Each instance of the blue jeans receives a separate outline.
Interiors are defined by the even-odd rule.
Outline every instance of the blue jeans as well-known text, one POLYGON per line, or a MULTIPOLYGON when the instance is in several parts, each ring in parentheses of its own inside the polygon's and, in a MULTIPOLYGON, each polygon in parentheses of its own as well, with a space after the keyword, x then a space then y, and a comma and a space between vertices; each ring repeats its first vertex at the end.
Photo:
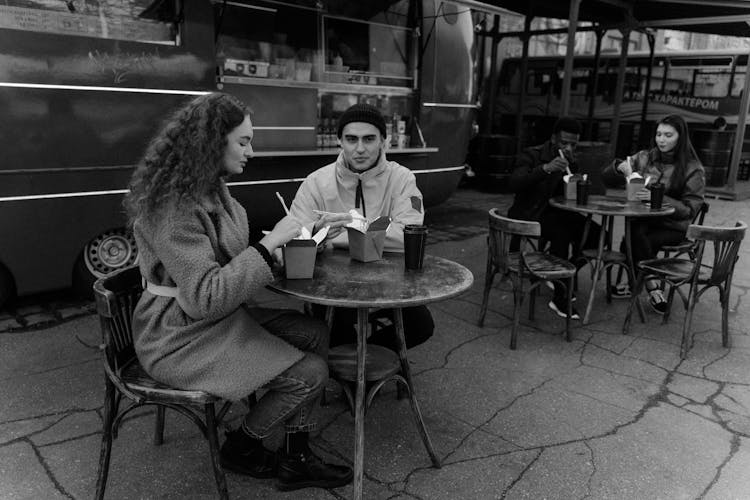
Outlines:
MULTIPOLYGON (((313 413, 318 404, 319 397, 325 387, 328 377, 327 357, 329 338, 328 329, 324 322, 292 310, 284 310, 270 319, 261 323, 268 331, 304 352, 303 358, 263 386, 267 391, 259 401, 247 413, 242 424, 243 429, 254 438, 261 439, 269 436, 275 426, 284 423, 286 432, 299 432, 315 430, 316 424, 313 413)), ((261 312, 272 312, 267 309, 261 312)))

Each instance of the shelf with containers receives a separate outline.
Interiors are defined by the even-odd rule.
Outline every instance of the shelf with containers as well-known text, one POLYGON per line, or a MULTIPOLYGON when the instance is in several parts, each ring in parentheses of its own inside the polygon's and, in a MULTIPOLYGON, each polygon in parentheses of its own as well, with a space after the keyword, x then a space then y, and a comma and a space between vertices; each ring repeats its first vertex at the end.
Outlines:
POLYGON ((258 0, 243 2, 213 2, 216 27, 217 88, 237 95, 251 106, 256 133, 254 143, 258 152, 313 151, 338 148, 335 126, 339 116, 350 104, 367 102, 379 108, 389 122, 388 146, 401 152, 424 152, 429 150, 415 120, 410 119, 416 108, 413 96, 417 81, 414 52, 416 45, 412 29, 406 26, 409 1, 395 3, 385 11, 379 6, 326 2, 327 10, 308 1, 289 2, 258 0))

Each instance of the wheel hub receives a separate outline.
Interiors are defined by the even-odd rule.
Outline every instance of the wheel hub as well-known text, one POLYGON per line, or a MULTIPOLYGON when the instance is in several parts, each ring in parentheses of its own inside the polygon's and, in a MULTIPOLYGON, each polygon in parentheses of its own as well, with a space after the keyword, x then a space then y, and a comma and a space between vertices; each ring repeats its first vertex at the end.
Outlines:
POLYGON ((129 233, 122 229, 118 229, 108 231, 99 235, 86 246, 84 253, 84 261, 89 271, 98 278, 105 276, 118 269, 132 265, 136 263, 138 259, 138 253, 133 236, 129 233))

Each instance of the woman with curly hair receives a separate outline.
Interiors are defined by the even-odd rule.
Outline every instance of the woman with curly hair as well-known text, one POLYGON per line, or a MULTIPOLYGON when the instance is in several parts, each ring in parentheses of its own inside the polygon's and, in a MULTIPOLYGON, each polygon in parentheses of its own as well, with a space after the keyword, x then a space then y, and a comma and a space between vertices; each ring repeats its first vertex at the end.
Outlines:
POLYGON ((326 325, 297 311, 260 308, 252 304, 253 297, 272 281, 273 251, 299 234, 301 223, 288 216, 280 220, 269 234, 250 246, 248 219, 244 208, 230 195, 224 179, 229 175, 241 173, 252 154, 253 129, 248 108, 237 99, 226 94, 212 93, 195 98, 172 116, 153 139, 132 178, 125 204, 140 253, 139 267, 147 285, 134 313, 133 324, 135 351, 144 369, 156 379, 182 389, 200 390, 231 400, 239 400, 262 388, 267 392, 247 413, 238 429, 229 432, 221 450, 221 462, 226 469, 260 478, 278 477, 277 488, 288 491, 311 486, 330 488, 349 484, 353 474, 349 467, 327 464, 314 455, 308 445, 309 432, 316 428, 313 413, 328 376, 327 364, 328 332, 326 325), (283 422, 286 431, 284 445, 276 454, 266 449, 261 441, 283 422))
MULTIPOLYGON (((690 141, 686 122, 679 115, 668 115, 658 122, 654 139, 654 146, 649 150, 639 151, 624 161, 616 160, 603 171, 603 180, 610 185, 623 185, 633 172, 637 172, 644 178, 649 176, 654 180, 665 185, 664 201, 675 208, 675 212, 669 217, 633 219, 631 226, 631 245, 634 262, 654 258, 662 245, 675 245, 685 240, 687 228, 704 202, 705 180, 704 170, 690 141)), ((646 286, 651 306, 657 313, 664 314, 667 305, 658 280, 646 280, 646 286)), ((630 297, 628 285, 618 285, 613 292, 614 297, 630 297)), ((638 200, 646 201, 650 200, 650 191, 645 187, 637 193, 638 200)), ((624 252, 624 241, 621 247, 624 252)))

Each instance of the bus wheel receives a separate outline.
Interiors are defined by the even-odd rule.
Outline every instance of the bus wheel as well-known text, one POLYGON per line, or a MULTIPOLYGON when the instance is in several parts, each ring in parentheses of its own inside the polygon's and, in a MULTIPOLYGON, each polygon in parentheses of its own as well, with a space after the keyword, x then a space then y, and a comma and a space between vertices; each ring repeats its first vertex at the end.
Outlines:
POLYGON ((122 268, 131 266, 138 262, 138 252, 133 234, 122 228, 110 230, 100 234, 92 240, 84 247, 75 263, 72 282, 74 292, 84 297, 93 298, 93 284, 96 280, 122 268))
POLYGON ((16 297, 16 286, 14 278, 8 269, 2 264, 0 264, 0 309, 11 302, 16 297))

